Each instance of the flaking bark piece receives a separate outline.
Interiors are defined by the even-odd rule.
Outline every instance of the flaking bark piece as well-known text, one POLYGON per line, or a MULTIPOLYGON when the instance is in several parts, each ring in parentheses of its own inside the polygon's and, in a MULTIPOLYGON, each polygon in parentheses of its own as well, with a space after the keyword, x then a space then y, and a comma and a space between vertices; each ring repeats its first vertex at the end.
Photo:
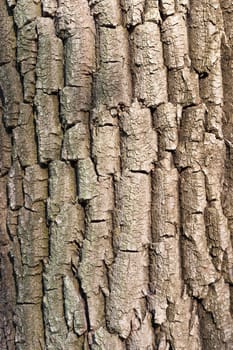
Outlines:
POLYGON ((32 349, 39 349, 42 345, 42 349, 45 346, 44 341, 44 337, 43 320, 41 310, 41 303, 34 304, 28 303, 30 304, 21 304, 17 305, 15 313, 16 332, 15 341, 19 349, 23 349, 27 350, 32 349), (37 327, 33 327, 36 322, 37 327), (25 348, 25 342, 28 345, 25 348))
MULTIPOLYGON (((88 5, 88 0, 58 0, 58 7, 56 13, 56 20, 55 22, 57 34, 64 39, 72 36, 76 34, 81 35, 87 31, 91 30, 94 34, 95 29, 93 17, 90 14, 90 9, 88 5)), ((85 46, 88 43, 84 43, 85 46)))
POLYGON ((178 144, 178 123, 177 110, 175 106, 171 103, 170 102, 168 103, 162 104, 158 106, 154 114, 154 122, 156 130, 158 134, 159 145, 160 151, 162 150, 171 151, 176 149, 178 144))
POLYGON ((165 65, 170 69, 179 69, 184 67, 189 62, 188 53, 188 40, 187 29, 185 20, 181 14, 177 14, 168 17, 163 23, 161 30, 161 35, 163 43, 164 51, 164 55, 165 65))
POLYGON ((109 333, 106 328, 102 327, 101 327, 94 331, 93 337, 93 341, 92 348, 94 350, 107 349, 110 343, 112 347, 113 346, 114 349, 120 350, 124 350, 126 348, 125 347, 122 341, 117 335, 109 333))
POLYGON ((18 27, 19 28, 21 28, 26 24, 36 19, 36 18, 41 16, 41 7, 40 0, 18 0, 17 3, 16 7, 14 9, 14 20, 18 27))
POLYGON ((1 1, 0 6, 0 40, 1 44, 0 57, 0 63, 1 65, 7 63, 8 63, 13 60, 14 60, 14 52, 16 45, 16 40, 14 30, 14 25, 12 16, 9 16, 8 12, 7 7, 6 1, 1 1))
POLYGON ((160 30, 157 24, 150 22, 145 22, 145 23, 136 27, 131 37, 132 41, 133 66, 133 70, 135 89, 134 93, 138 100, 143 101, 147 107, 154 107, 159 104, 167 101, 167 75, 163 60, 163 52, 160 34, 160 30))
POLYGON ((92 150, 94 158, 96 162, 96 168, 99 175, 104 176, 120 172, 120 138, 119 127, 110 125, 106 125, 104 126, 94 126, 92 131, 93 145, 92 150))
POLYGON ((47 169, 44 169, 40 167, 40 166, 36 164, 37 165, 30 166, 26 168, 25 173, 23 184, 25 197, 25 206, 28 210, 33 208, 33 204, 37 202, 42 201, 42 202, 46 200, 48 196, 48 176, 47 169))
POLYGON ((46 15, 53 16, 51 17, 55 16, 57 8, 57 0, 42 0, 42 4, 43 14, 46 15))
POLYGON ((124 111, 121 115, 120 120, 120 124, 122 133, 121 142, 122 163, 123 167, 131 171, 146 172, 148 173, 152 170, 154 162, 157 160, 157 135, 156 131, 152 128, 152 117, 150 109, 142 107, 136 100, 131 106, 128 113, 124 111))
POLYGON ((17 61, 20 63, 21 73, 24 74, 35 68, 36 63, 37 59, 37 44, 36 21, 33 21, 33 22, 26 24, 20 29, 18 30, 17 47, 17 61))
POLYGON ((76 34, 70 37, 66 40, 64 48, 65 60, 65 84, 68 86, 75 86, 79 92, 81 107, 85 102, 88 106, 89 110, 91 105, 92 90, 91 92, 92 84, 92 75, 95 70, 95 33, 89 28, 81 28, 76 34))
POLYGON ((183 236, 182 245, 184 260, 185 279, 191 290, 193 295, 199 297, 205 297, 208 290, 208 285, 215 282, 220 277, 216 270, 212 262, 208 252, 207 241, 205 231, 204 211, 206 206, 205 179, 204 174, 200 171, 194 173, 191 169, 187 169, 182 172, 180 185, 181 193, 182 219, 182 224, 183 236), (208 274, 204 273, 208 270, 208 274))
POLYGON ((206 78, 200 80, 200 95, 205 103, 209 104, 213 104, 222 106, 223 104, 223 92, 222 71, 221 62, 219 58, 216 63, 213 66, 211 70, 206 78))
MULTIPOLYGON (((6 174, 9 170, 11 166, 11 136, 6 130, 3 123, 0 123, 0 138, 1 142, 0 153, 0 175, 2 176, 6 174)), ((2 108, 0 104, 0 118, 2 118, 2 108)))
POLYGON ((179 214, 178 205, 179 201, 178 194, 178 189, 179 179, 178 172, 173 163, 172 156, 169 152, 165 152, 164 157, 157 165, 152 173, 152 241, 155 242, 163 241, 163 239, 171 237, 176 237, 179 224, 179 214))
POLYGON ((126 12, 125 17, 125 21, 128 27, 129 26, 135 26, 142 23, 143 15, 144 14, 145 0, 123 0, 122 3, 124 11, 126 12))
POLYGON ((89 127, 87 124, 81 123, 77 123, 76 125, 70 128, 65 132, 63 141, 62 156, 63 159, 72 160, 78 160, 87 158, 90 154, 89 133, 89 127))
POLYGON ((24 25, 22 28, 18 30, 17 45, 17 60, 20 64, 21 75, 23 75, 24 99, 27 102, 32 102, 35 94, 36 77, 35 76, 35 69, 37 58, 38 51, 37 44, 36 21, 34 21, 24 25))
MULTIPOLYGON (((34 204, 30 209, 22 208, 19 213, 18 236, 20 242, 21 252, 22 256, 21 257, 23 265, 26 265, 30 267, 34 267, 40 264, 43 259, 47 257, 48 253, 48 230, 46 225, 45 214, 46 209, 45 207, 45 203, 39 202, 34 204)), ((41 281, 39 276, 39 280, 41 284, 41 281)))
POLYGON ((50 163, 49 168, 49 186, 48 211, 48 215, 51 220, 55 220, 56 217, 59 213, 64 203, 74 203, 76 200, 76 192, 75 173, 74 168, 71 167, 70 164, 58 160, 50 163))
POLYGON ((91 13, 96 19, 99 26, 112 27, 116 27, 121 24, 121 4, 120 6, 117 0, 88 0, 89 5, 91 9, 91 13))
POLYGON ((183 113, 181 121, 180 130, 180 141, 177 148, 176 155, 176 165, 181 168, 190 167, 194 170, 200 170, 204 165, 205 152, 203 148, 203 144, 205 135, 205 120, 206 108, 204 104, 200 104, 199 106, 190 107, 186 109, 183 113))
POLYGON ((159 1, 157 0, 147 0, 146 3, 145 12, 145 16, 144 14, 145 21, 157 23, 157 24, 161 22, 161 18, 159 8, 159 1))
POLYGON ((101 222, 97 222, 89 223, 86 229, 86 237, 83 242, 81 256, 81 260, 78 269, 78 275, 80 279, 83 291, 87 297, 87 302, 88 304, 90 328, 97 329, 104 324, 105 316, 105 304, 104 295, 109 296, 109 287, 106 272, 113 260, 113 256, 111 244, 111 222, 103 221, 101 222))
POLYGON ((87 87, 83 86, 79 87, 77 86, 73 87, 67 86, 61 90, 60 95, 61 118, 64 125, 70 126, 71 125, 82 122, 87 124, 88 120, 89 120, 89 116, 88 112, 90 108, 90 95, 87 87))
POLYGON ((193 0, 190 4, 189 38, 190 42, 190 55, 192 62, 192 66, 200 73, 209 73, 220 57, 221 53, 220 48, 221 44, 222 28, 222 17, 220 5, 219 1, 215 0, 208 0, 204 3, 197 0, 193 0))
POLYGON ((116 28, 99 27, 99 43, 97 67, 95 91, 95 98, 98 104, 104 104, 109 108, 118 106, 122 104, 126 106, 130 106, 132 92, 130 68, 129 49, 128 34, 126 29, 121 26, 117 26, 116 28))
POLYGON ((8 186, 7 184, 8 191, 9 203, 10 207, 12 210, 16 210, 23 206, 24 201, 23 194, 22 182, 23 176, 23 172, 19 163, 17 160, 15 160, 9 172, 8 179, 8 186))
POLYGON ((167 16, 172 17, 174 17, 170 15, 174 15, 176 9, 175 6, 176 8, 176 3, 178 3, 174 0, 161 0, 160 3, 160 10, 162 14, 162 15, 167 17, 167 16))
POLYGON ((13 138, 17 156, 23 168, 24 167, 29 166, 35 164, 37 161, 37 150, 35 138, 35 134, 34 117, 32 107, 28 104, 23 104, 23 102, 20 106, 20 112, 19 116, 18 125, 13 131, 13 138))
POLYGON ((175 104, 180 104, 186 107, 190 105, 197 105, 200 103, 199 90, 199 82, 197 73, 191 69, 187 67, 177 70, 168 70, 168 93, 169 101, 175 104))
POLYGON ((112 218, 112 216, 114 209, 114 188, 113 178, 112 176, 106 177, 104 177, 100 176, 98 180, 97 193, 97 195, 91 199, 88 203, 88 219, 91 221, 106 221, 112 218))
POLYGON ((62 133, 60 124, 59 119, 59 110, 58 97, 55 95, 49 95, 38 90, 35 98, 35 102, 37 111, 36 118, 36 132, 38 143, 38 149, 39 161, 42 163, 47 163, 52 160, 59 159, 60 157, 60 151, 62 139, 62 133))
POLYGON ((63 279, 64 301, 65 313, 65 317, 69 330, 75 332, 79 336, 85 333, 87 329, 87 323, 85 315, 85 306, 83 301, 80 295, 80 290, 79 285, 76 279, 72 276, 67 275, 63 279))
POLYGON ((53 20, 50 18, 44 18, 42 17, 37 19, 38 45, 38 57, 36 67, 36 76, 37 74, 36 88, 43 90, 43 92, 50 94, 62 89, 63 85, 63 45, 61 40, 56 36, 55 31, 53 20))
POLYGON ((0 65, 0 84, 1 90, 3 94, 2 98, 3 104, 3 119, 4 123, 7 128, 12 128, 17 126, 19 114, 20 107, 20 103, 22 100, 22 88, 19 75, 15 67, 14 63, 10 63, 8 64, 0 65))
POLYGON ((129 337, 126 341, 127 346, 129 350, 138 349, 153 349, 155 342, 155 336, 153 328, 151 322, 152 322, 150 313, 147 313, 144 318, 144 319, 139 321, 139 320, 136 314, 135 318, 132 323, 132 332, 129 337))
POLYGON ((97 195, 97 176, 95 170, 94 165, 90 157, 85 159, 82 159, 78 161, 77 166, 77 176, 78 192, 78 196, 79 200, 84 201, 90 200, 91 199, 97 195))
POLYGON ((116 211, 116 221, 114 235, 114 242, 118 249, 126 251, 142 251, 145 246, 149 244, 150 236, 150 227, 151 223, 150 219, 151 197, 150 179, 149 175, 141 173, 133 173, 129 172, 120 178, 120 180, 117 184, 116 191, 117 200, 116 211))
MULTIPOLYGON (((78 256, 78 250, 82 243, 84 230, 84 220, 83 211, 80 205, 65 202, 60 205, 59 213, 54 218, 50 227, 49 244, 49 257, 44 269, 43 279, 44 287, 44 296, 43 300, 44 318, 48 325, 46 329, 47 348, 51 350, 55 348, 75 349, 79 348, 78 338, 77 334, 81 334, 85 329, 85 317, 82 313, 84 310, 84 302, 79 292, 80 291, 78 283, 73 274, 77 270, 78 256), (71 326, 71 317, 73 321, 71 326)), ((63 172, 59 177, 62 182, 61 176, 65 177, 63 172)))
POLYGON ((132 330, 133 325, 132 321, 137 317, 140 324, 142 322, 145 316, 145 301, 143 291, 145 286, 148 282, 147 272, 148 264, 148 258, 145 251, 137 252, 127 252, 119 251, 111 268, 110 283, 110 294, 107 300, 106 308, 107 316, 107 326, 111 331, 119 334, 122 338, 127 339, 132 330))

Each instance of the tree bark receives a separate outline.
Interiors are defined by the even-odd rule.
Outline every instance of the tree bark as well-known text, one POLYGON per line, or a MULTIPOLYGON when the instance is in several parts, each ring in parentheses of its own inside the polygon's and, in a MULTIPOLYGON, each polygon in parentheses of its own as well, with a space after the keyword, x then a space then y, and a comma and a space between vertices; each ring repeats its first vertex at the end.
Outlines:
POLYGON ((233 1, 227 0, 0 0, 0 162, 1 166, 0 189, 0 263, 0 349, 5 350, 205 350, 233 350, 233 66, 233 1))

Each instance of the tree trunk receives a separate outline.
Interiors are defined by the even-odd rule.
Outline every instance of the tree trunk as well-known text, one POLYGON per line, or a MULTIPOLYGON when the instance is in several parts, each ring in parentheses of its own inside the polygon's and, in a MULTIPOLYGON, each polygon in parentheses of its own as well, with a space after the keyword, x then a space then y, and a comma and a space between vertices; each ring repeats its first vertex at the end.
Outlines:
POLYGON ((0 0, 0 126, 1 198, 0 241, 1 245, 0 346, 2 350, 197 350, 233 350, 233 59, 233 2, 229 0, 164 0, 32 0, 0 0))

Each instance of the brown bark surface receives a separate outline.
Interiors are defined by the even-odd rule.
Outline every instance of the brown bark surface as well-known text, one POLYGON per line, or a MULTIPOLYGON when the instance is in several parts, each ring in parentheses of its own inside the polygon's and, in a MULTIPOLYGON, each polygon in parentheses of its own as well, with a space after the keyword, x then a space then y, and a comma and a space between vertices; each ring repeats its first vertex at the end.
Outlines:
POLYGON ((0 0, 0 265, 0 350, 233 350, 233 20, 233 1, 227 0, 0 0))

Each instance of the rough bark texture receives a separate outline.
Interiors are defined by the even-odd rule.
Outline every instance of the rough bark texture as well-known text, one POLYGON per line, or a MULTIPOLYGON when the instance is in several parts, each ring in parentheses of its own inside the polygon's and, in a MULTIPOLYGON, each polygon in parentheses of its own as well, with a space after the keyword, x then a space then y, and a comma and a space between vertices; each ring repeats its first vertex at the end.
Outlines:
POLYGON ((233 350, 233 82, 233 1, 227 0, 0 0, 0 7, 0 198, 0 350, 13 350, 227 350, 233 350))

